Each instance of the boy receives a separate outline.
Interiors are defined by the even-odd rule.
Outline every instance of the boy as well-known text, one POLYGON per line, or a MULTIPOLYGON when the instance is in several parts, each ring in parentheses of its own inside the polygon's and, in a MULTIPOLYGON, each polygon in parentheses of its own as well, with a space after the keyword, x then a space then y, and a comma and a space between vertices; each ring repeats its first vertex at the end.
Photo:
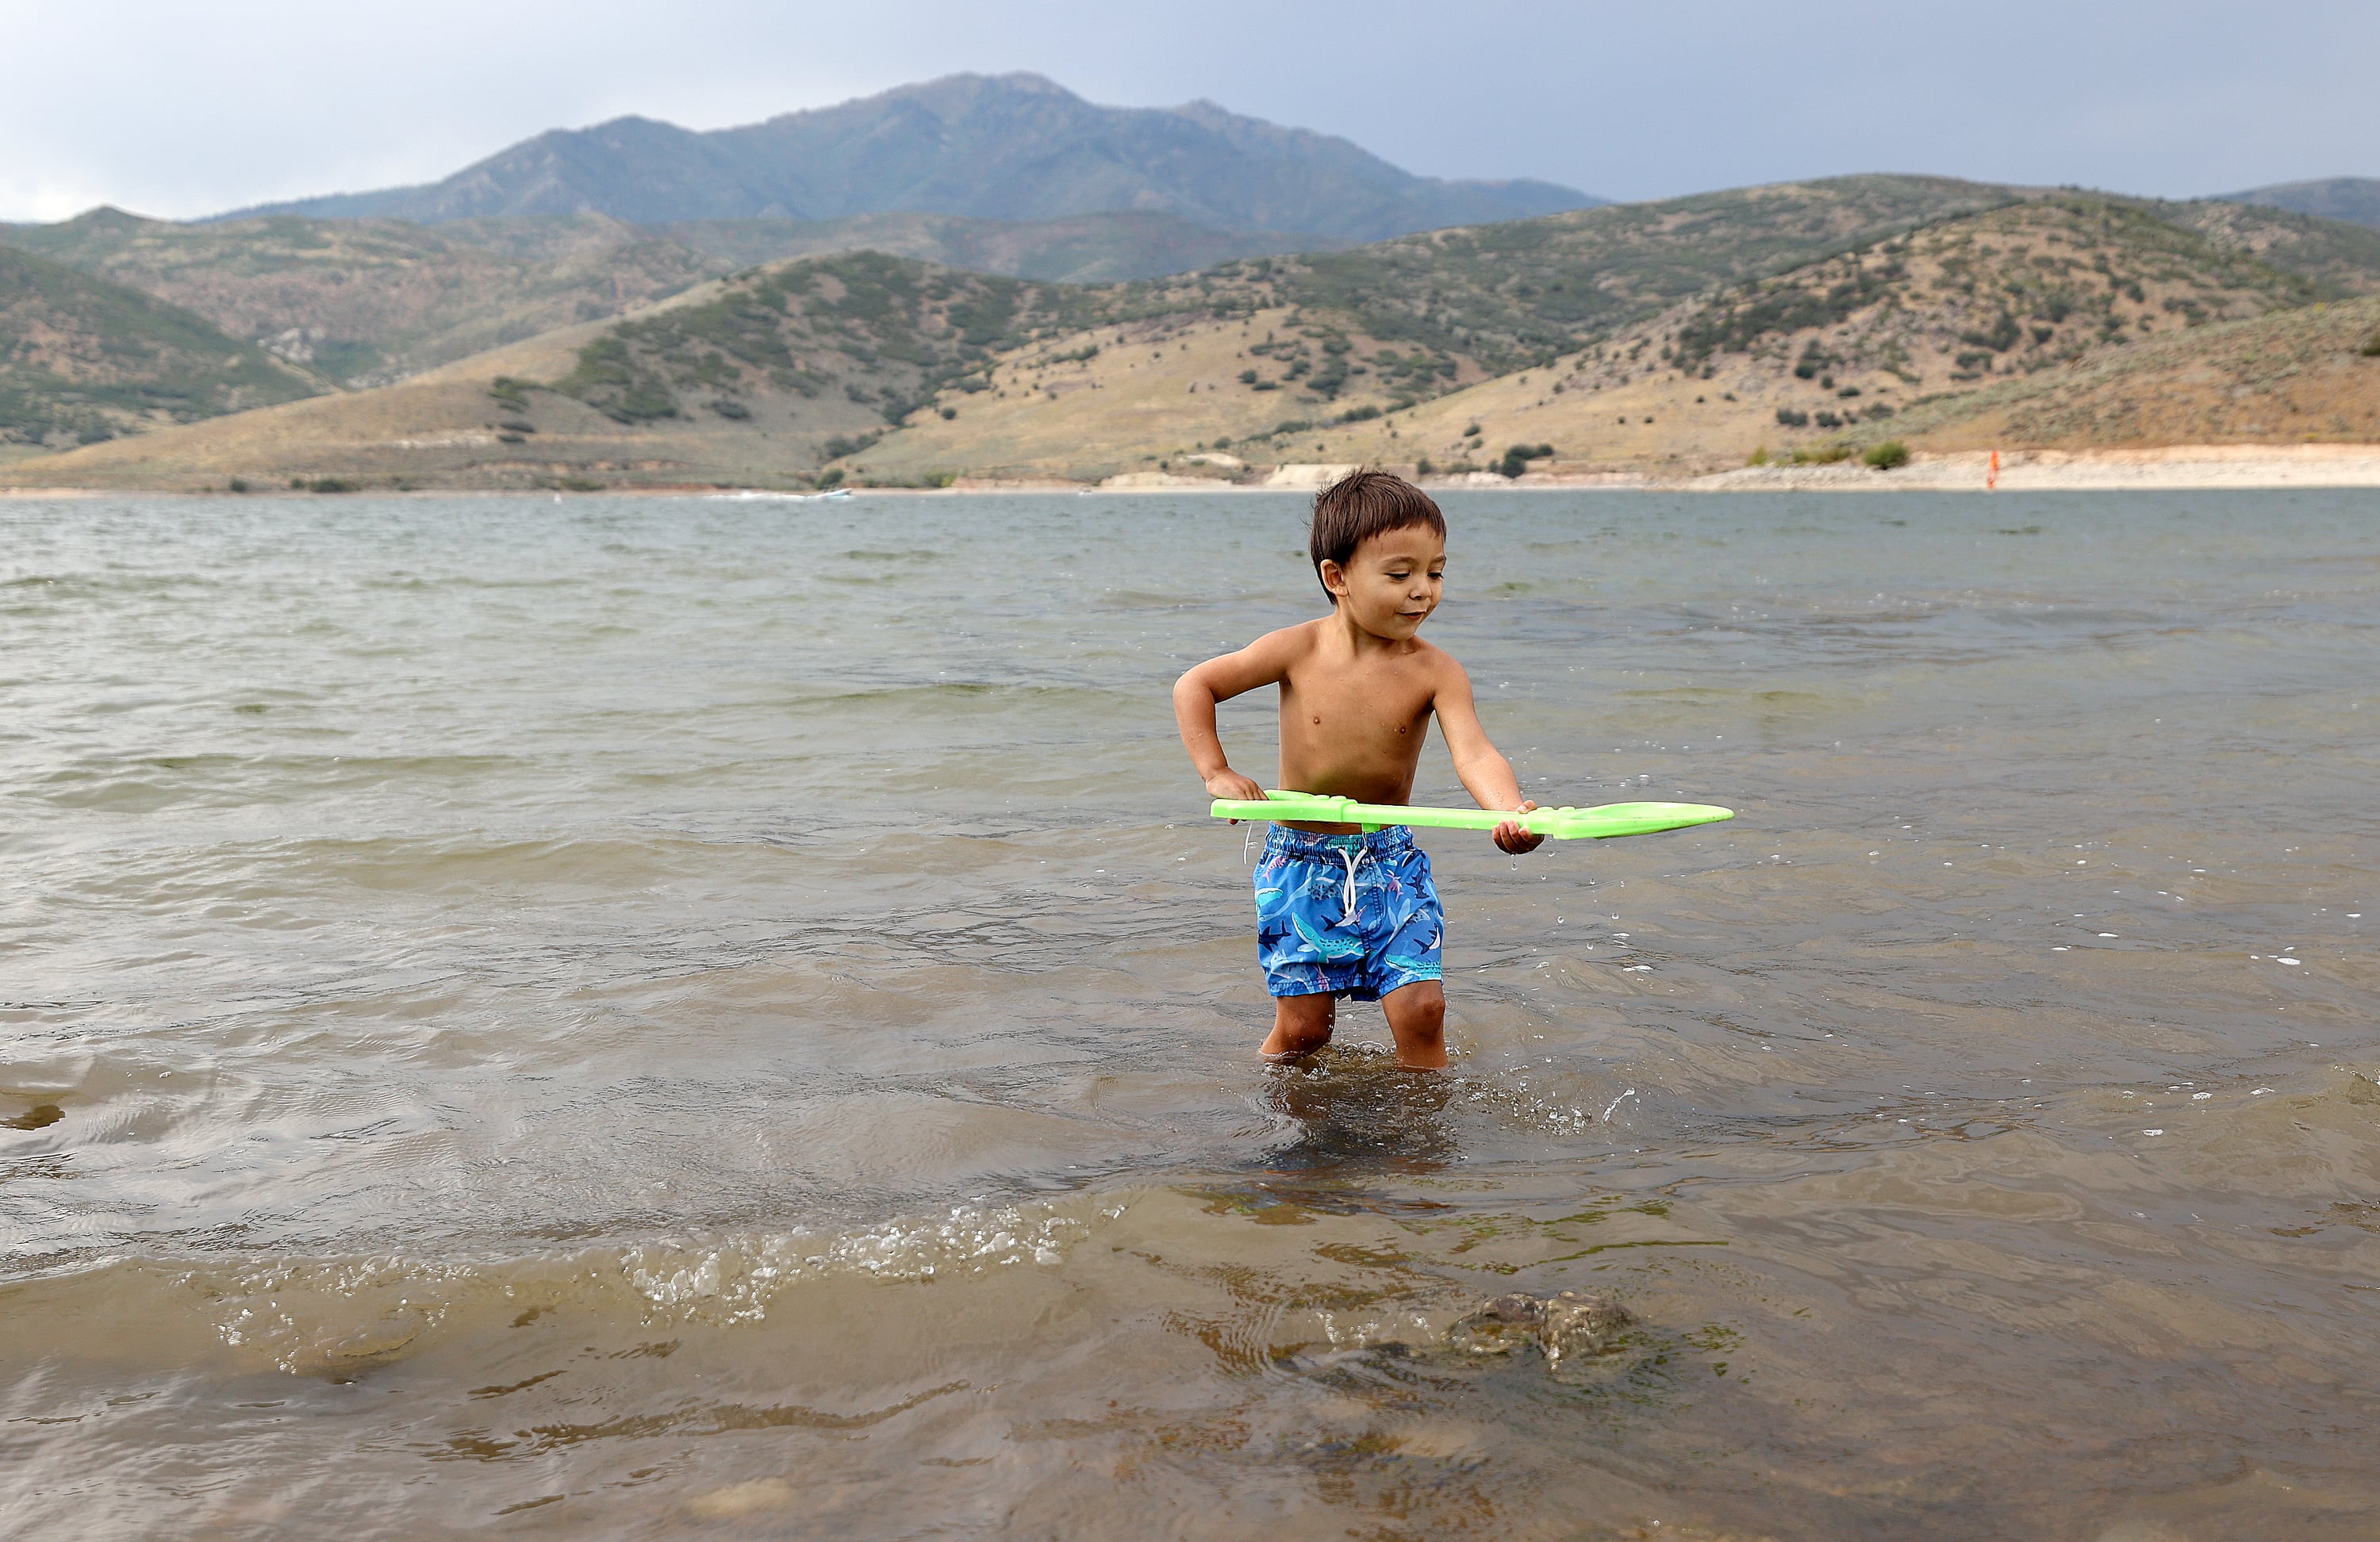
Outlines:
MULTIPOLYGON (((1181 737, 1212 797, 1261 799, 1263 788, 1230 767, 1216 729, 1216 704, 1265 686, 1280 686, 1281 788, 1387 805, 1408 802, 1431 715, 1439 718, 1461 781, 1483 808, 1530 811, 1509 764, 1483 733, 1466 674, 1450 656, 1415 636, 1441 598, 1447 527, 1435 503, 1406 480, 1380 471, 1357 471, 1320 492, 1314 506, 1308 549, 1332 614, 1263 636, 1245 649, 1201 663, 1180 677, 1173 695, 1181 737)), ((1337 995, 1382 1002, 1402 1068, 1444 1068, 1441 913, 1427 858, 1402 826, 1365 834, 1357 825, 1273 824, 1255 874, 1259 953, 1277 1014, 1262 1052, 1272 1061, 1294 1061, 1330 1040, 1337 995)), ((1515 855, 1534 850, 1543 839, 1509 821, 1492 832, 1497 847, 1515 855)))

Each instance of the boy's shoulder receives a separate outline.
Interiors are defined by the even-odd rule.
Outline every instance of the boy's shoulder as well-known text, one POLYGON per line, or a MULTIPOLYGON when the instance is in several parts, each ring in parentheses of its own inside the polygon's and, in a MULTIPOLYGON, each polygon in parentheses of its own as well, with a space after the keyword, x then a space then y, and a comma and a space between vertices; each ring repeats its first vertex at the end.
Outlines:
MULTIPOLYGON (((1332 618, 1326 616, 1281 628, 1259 637, 1250 648, 1265 650, 1290 666, 1308 662, 1326 668, 1332 666, 1333 653, 1328 646, 1332 618)), ((1407 638, 1399 659, 1402 667, 1436 675, 1467 676, 1451 655, 1436 645, 1419 637, 1407 638)))
POLYGON ((1312 652, 1319 639, 1327 617, 1284 626, 1261 635, 1247 645, 1246 652, 1269 654, 1285 660, 1293 660, 1312 652))

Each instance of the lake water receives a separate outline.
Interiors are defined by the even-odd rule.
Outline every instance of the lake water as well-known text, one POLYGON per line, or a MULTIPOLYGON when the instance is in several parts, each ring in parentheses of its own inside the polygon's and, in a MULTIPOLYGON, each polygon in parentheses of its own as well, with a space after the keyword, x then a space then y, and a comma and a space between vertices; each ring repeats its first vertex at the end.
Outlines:
MULTIPOLYGON (((1453 494, 1449 600, 1428 632, 1471 667, 1489 729, 1545 803, 1676 798, 1733 806, 1734 823, 1503 857, 1480 835, 1426 833, 1449 907, 1450 1075, 1393 1072, 1377 1008, 1354 1008, 1319 1064, 1269 1070, 1242 831, 1211 822, 1173 735, 1166 691, 1184 665, 1317 609, 1293 497, 868 497, 833 505, 672 499, 287 498, 0 504, 0 1532, 24 1536, 2112 1538, 2380 1536, 2380 497, 2343 492, 2096 495, 1453 494), (1476 1353, 1456 1323, 1486 1296, 1572 1290, 1617 1301, 1634 1324, 1586 1362, 1476 1353)), ((1236 764, 1269 778, 1271 702, 1225 709, 1236 764)), ((1462 797, 1435 744, 1416 798, 1462 797)))

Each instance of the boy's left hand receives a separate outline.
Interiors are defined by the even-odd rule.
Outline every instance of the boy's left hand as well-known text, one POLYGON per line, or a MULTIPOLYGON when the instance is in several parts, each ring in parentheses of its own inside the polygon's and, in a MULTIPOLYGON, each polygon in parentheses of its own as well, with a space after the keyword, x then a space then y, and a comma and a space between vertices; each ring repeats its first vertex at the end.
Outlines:
MULTIPOLYGON (((1530 832, 1517 821, 1509 820, 1497 826, 1493 832, 1494 843, 1500 850, 1512 855, 1521 855, 1535 850, 1547 837, 1530 832)), ((1536 809, 1538 806, 1532 800, 1524 800, 1516 812, 1524 813, 1536 809)))

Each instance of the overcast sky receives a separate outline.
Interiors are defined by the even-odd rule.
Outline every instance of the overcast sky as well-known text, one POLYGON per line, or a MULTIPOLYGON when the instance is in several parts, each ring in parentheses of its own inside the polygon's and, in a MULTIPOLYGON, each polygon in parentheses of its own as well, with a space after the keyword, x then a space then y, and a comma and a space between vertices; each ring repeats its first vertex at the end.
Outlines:
POLYGON ((1984 0, 1980 3, 1704 4, 1236 0, 1176 3, 972 0, 713 0, 307 1, 0 0, 0 219, 57 219, 103 201, 161 216, 193 216, 261 200, 434 179, 525 136, 635 112, 700 128, 737 124, 958 70, 1036 70, 1099 103, 1164 106, 1204 96, 1242 113, 1342 135, 1411 170, 1442 176, 1534 176, 1627 200, 1800 176, 1890 169, 2181 196, 2331 175, 2380 175, 2380 4, 2373 0, 1984 0))

